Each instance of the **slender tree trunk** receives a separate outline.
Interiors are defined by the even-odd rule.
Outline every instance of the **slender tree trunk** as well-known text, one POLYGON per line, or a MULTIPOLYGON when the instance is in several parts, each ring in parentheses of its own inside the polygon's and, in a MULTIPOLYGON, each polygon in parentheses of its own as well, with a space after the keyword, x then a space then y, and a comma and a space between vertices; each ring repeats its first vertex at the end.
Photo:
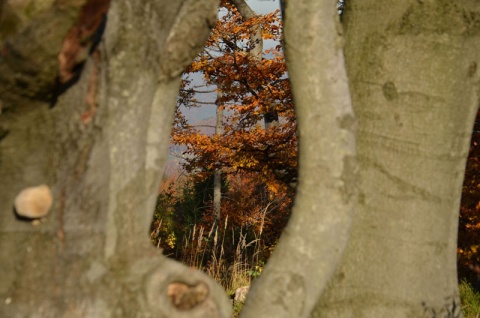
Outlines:
POLYGON ((347 240, 356 194, 355 182, 356 174, 354 129, 355 125, 345 70, 335 4, 331 1, 305 0, 289 0, 286 10, 285 33, 285 49, 298 121, 300 148, 299 174, 297 192, 291 218, 280 239, 279 244, 267 264, 264 272, 253 284, 243 310, 242 317, 308 317, 312 309, 333 273, 347 240))
MULTIPOLYGON (((222 186, 222 172, 221 168, 216 168, 214 174, 214 194, 213 198, 214 218, 214 223, 213 234, 216 230, 220 221, 221 213, 221 204, 222 194, 221 190, 222 186)), ((223 117, 224 107, 221 100, 222 94, 219 90, 216 103, 217 108, 216 113, 216 118, 215 135, 220 136, 223 134, 223 117)))
POLYGON ((74 24, 85 1, 59 1, 11 36, 3 45, 0 61, 0 86, 2 110, 0 117, 0 126, 7 131, 0 140, 0 317, 229 317, 230 306, 223 290, 204 274, 187 268, 164 257, 149 242, 148 231, 163 165, 166 158, 170 127, 181 73, 201 47, 215 21, 217 1, 152 1, 112 0, 104 41, 100 47, 100 64, 95 67, 92 59, 88 60, 79 81, 60 97, 55 108, 49 108, 48 101, 58 68, 58 55, 67 33, 74 24), (46 183, 53 191, 54 203, 50 213, 44 220, 33 222, 16 219, 12 208, 15 197, 23 188, 46 183), (98 107, 91 113, 92 100, 98 107))
POLYGON ((479 97, 480 30, 475 22, 480 18, 480 7, 476 1, 360 1, 350 0, 345 13, 346 33, 345 53, 352 92, 352 101, 360 126, 357 145, 360 168, 360 198, 350 239, 341 265, 313 317, 460 317, 460 303, 458 298, 456 268, 456 245, 458 214, 464 170, 474 118, 477 110, 479 97))

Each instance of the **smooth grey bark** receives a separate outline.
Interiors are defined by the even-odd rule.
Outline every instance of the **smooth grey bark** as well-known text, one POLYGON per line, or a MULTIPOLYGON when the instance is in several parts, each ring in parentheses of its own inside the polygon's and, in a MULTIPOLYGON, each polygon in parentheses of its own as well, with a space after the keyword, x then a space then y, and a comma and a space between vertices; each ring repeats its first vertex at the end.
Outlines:
POLYGON ((342 50, 342 43, 335 2, 312 0, 289 0, 286 10, 285 33, 285 48, 289 73, 297 115, 300 146, 298 187, 291 218, 274 253, 267 263, 264 273, 253 283, 242 312, 242 317, 308 317, 312 309, 333 273, 347 240, 353 210, 356 198, 355 126, 353 111, 351 106, 342 50))
POLYGON ((28 64, 5 58, 0 59, 0 69, 13 71, 0 74, 0 97, 3 107, 0 116, 0 125, 7 132, 0 141, 0 317, 228 317, 231 309, 224 291, 204 274, 167 259, 149 243, 148 232, 162 169, 166 158, 171 123, 182 71, 202 47, 216 16, 217 1, 151 1, 115 0, 111 5, 106 33, 100 50, 101 62, 97 65, 89 58, 79 82, 59 98, 58 104, 51 110, 47 103, 49 87, 57 73, 57 57, 64 36, 74 22, 83 1, 60 1, 72 5, 67 16, 56 4, 13 33, 9 47, 21 48, 21 55, 14 55, 28 64), (46 183, 54 192, 54 205, 49 216, 39 222, 19 221, 13 213, 13 202, 17 193, 26 187, 46 183), (91 106, 84 99, 96 95, 96 112, 90 114, 91 106), (92 78, 95 67, 98 72, 98 79, 92 78), (17 81, 19 75, 28 81, 17 81))
POLYGON ((359 122, 357 145, 360 170, 360 186, 359 201, 349 242, 342 261, 327 291, 312 317, 461 317, 461 306, 458 298, 456 268, 457 226, 463 176, 473 124, 479 101, 480 76, 478 71, 480 44, 480 6, 477 1, 363 1, 349 0, 345 14, 346 32, 345 53, 354 109, 359 122))

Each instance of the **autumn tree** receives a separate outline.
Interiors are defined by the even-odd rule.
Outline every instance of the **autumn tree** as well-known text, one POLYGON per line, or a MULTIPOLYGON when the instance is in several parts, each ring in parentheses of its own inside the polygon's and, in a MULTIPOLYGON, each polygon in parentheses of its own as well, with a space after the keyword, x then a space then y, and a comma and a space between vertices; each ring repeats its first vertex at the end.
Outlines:
POLYGON ((246 21, 234 6, 228 2, 223 5, 227 10, 217 23, 208 41, 205 49, 196 58, 187 71, 177 106, 196 107, 206 102, 198 99, 198 94, 209 91, 208 88, 199 89, 188 75, 202 74, 207 86, 221 93, 215 98, 219 108, 225 108, 226 114, 223 119, 222 134, 209 135, 195 128, 182 117, 181 108, 177 107, 176 119, 172 137, 173 143, 186 146, 184 167, 189 172, 205 176, 212 173, 216 168, 222 168, 227 173, 233 173, 239 170, 253 172, 276 193, 281 188, 286 192, 286 185, 295 183, 297 163, 297 146, 296 121, 283 54, 279 45, 264 52, 270 57, 260 58, 250 52, 258 47, 251 39, 252 28, 258 25, 262 32, 263 38, 279 42, 281 38, 281 23, 278 12, 253 17, 246 21), (279 124, 271 125, 271 121, 267 120, 265 125, 260 124, 271 113, 272 108, 281 120, 279 124))
MULTIPOLYGON (((228 219, 231 231, 245 231, 246 235, 254 235, 258 242, 262 242, 262 263, 266 260, 269 252, 276 243, 288 217, 293 199, 297 162, 297 145, 296 122, 281 44, 281 22, 278 11, 267 15, 256 15, 244 1, 224 2, 220 18, 210 36, 205 49, 199 54, 185 74, 178 103, 172 140, 177 145, 187 147, 183 154, 185 168, 195 184, 213 177, 213 199, 204 201, 205 206, 214 206, 209 217, 206 213, 198 224, 215 231, 217 224, 228 219), (216 93, 215 103, 217 110, 215 133, 207 133, 205 127, 196 127, 187 122, 182 114, 182 109, 207 105, 205 93, 216 93), (263 52, 263 39, 275 40, 276 46, 263 52), (222 172, 227 183, 227 189, 221 194, 221 176, 222 172), (238 191, 240 179, 244 184, 243 199, 238 191), (200 86, 197 79, 199 74, 203 76, 204 86, 200 86), (220 195, 228 199, 222 200, 220 209, 220 195), (257 191, 250 193, 249 189, 257 191), (251 222, 255 219, 257 224, 251 222)), ((225 251, 226 256, 237 253, 234 248, 225 251)))
MULTIPOLYGON (((341 28, 333 1, 287 0, 285 11, 285 53, 298 120, 299 154, 298 188, 292 215, 276 249, 261 277, 252 286, 242 315, 250 317, 459 317, 456 275, 456 245, 458 213, 466 157, 478 102, 480 32, 479 27, 480 6, 477 1, 394 1, 352 0, 347 3, 341 28)), ((95 86, 98 105, 92 121, 82 121, 90 79, 94 64, 88 57, 79 80, 60 96, 54 109, 49 107, 52 88, 59 71, 59 56, 70 29, 83 30, 77 23, 86 1, 42 2, 43 7, 15 7, 34 2, 2 1, 0 5, 2 37, 0 68, 1 115, 0 166, 0 265, 0 316, 5 317, 127 317, 146 316, 169 317, 229 317, 230 305, 222 290, 205 275, 162 257, 151 245, 147 234, 166 152, 170 127, 182 72, 201 47, 215 21, 216 1, 142 1, 118 0, 111 3, 104 40, 100 47, 99 75, 95 86), (33 223, 16 219, 11 207, 21 189, 45 183, 52 189, 54 204, 47 218, 33 223)), ((70 44, 86 44, 78 38, 70 44)))

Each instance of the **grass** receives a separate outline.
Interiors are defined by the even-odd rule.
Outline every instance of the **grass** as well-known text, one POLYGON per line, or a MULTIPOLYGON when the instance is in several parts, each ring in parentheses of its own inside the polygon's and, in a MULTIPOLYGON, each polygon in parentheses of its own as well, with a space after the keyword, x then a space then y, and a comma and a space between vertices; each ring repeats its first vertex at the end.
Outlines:
MULTIPOLYGON (((193 229, 184 240, 182 246, 182 262, 188 265, 204 271, 212 278, 224 287, 228 295, 233 299, 234 294, 236 289, 242 287, 250 285, 252 279, 259 275, 263 267, 264 261, 258 258, 261 241, 260 237, 247 242, 247 235, 240 229, 239 233, 232 233, 235 250, 233 259, 227 260, 225 253, 225 238, 227 231, 228 217, 224 223, 224 227, 220 228, 212 229, 207 233, 202 226, 198 229, 195 225, 193 229)), ((233 302, 233 313, 232 318, 238 318, 243 306, 243 302, 233 302)))
POLYGON ((462 304, 462 311, 465 318, 480 318, 480 293, 475 291, 470 285, 467 281, 463 280, 459 283, 459 292, 462 304))
MULTIPOLYGON (((228 216, 224 221, 221 227, 213 227, 209 230, 201 226, 194 225, 186 234, 178 244, 175 258, 188 266, 196 268, 205 272, 218 283, 223 286, 229 296, 233 299, 236 289, 242 287, 250 285, 252 279, 260 275, 266 260, 262 259, 261 254, 261 249, 264 244, 261 233, 250 234, 251 239, 247 238, 246 230, 242 228, 228 228, 228 216)), ((232 302, 233 308, 233 318, 238 318, 243 306, 243 302, 232 302)), ((161 229, 163 221, 160 221, 152 233, 152 238, 156 240, 161 229)))
POLYGON ((235 302, 233 306, 233 311, 232 318, 238 318, 242 309, 243 309, 243 303, 241 302, 235 302))
MULTIPOLYGON (((250 285, 252 279, 260 275, 264 265, 265 260, 260 257, 261 249, 264 244, 261 234, 255 233, 251 239, 247 238, 246 230, 241 228, 228 228, 228 216, 224 221, 221 227, 213 227, 209 230, 201 226, 194 225, 178 243, 174 258, 189 266, 202 270, 224 287, 228 294, 232 296, 237 288, 250 285), (228 235, 228 244, 226 239, 228 235)), ((152 234, 153 239, 158 236, 162 222, 159 222, 159 224, 152 234)))

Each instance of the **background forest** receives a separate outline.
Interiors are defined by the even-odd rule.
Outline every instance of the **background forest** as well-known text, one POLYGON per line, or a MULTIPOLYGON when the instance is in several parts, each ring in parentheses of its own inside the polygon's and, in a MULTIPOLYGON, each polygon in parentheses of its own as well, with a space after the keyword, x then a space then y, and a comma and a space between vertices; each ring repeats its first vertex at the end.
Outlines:
MULTIPOLYGON (((295 192, 298 146, 295 115, 285 62, 282 50, 282 24, 280 11, 258 16, 249 8, 241 12, 231 2, 223 2, 219 19, 203 50, 185 72, 178 100, 171 140, 171 161, 167 168, 161 185, 151 230, 151 241, 168 256, 205 271, 230 291, 245 285, 260 274, 269 256, 274 249, 282 230, 287 223, 295 192), (208 106, 216 106, 216 117, 196 123, 189 122, 186 116, 191 109, 208 106)), ((458 243, 458 273, 462 294, 480 290, 480 115, 477 115, 467 163, 460 212, 458 243)), ((473 308, 469 313, 479 313, 480 308, 473 308)))
POLYGON ((178 100, 172 136, 172 156, 180 157, 181 169, 170 166, 162 182, 152 229, 152 240, 167 254, 192 266, 203 268, 229 289, 249 284, 250 278, 258 275, 273 249, 287 221, 293 200, 297 169, 297 146, 296 123, 289 83, 283 54, 281 50, 281 19, 279 11, 246 19, 232 4, 224 3, 219 20, 204 49, 185 72, 178 100), (206 104, 216 104, 216 119, 193 126, 184 116, 184 112, 193 107, 201 107, 206 104), (265 50, 263 43, 267 40, 273 44, 265 50), (212 96, 216 96, 214 101, 207 101, 212 96))

